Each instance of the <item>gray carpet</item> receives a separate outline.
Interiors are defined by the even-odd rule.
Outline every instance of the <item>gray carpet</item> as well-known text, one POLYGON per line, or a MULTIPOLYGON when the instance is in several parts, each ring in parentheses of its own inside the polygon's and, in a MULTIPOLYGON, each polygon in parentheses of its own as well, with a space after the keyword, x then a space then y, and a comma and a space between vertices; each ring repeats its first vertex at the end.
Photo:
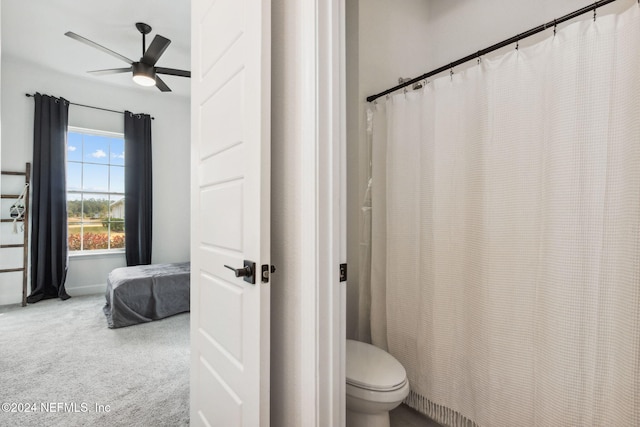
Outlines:
POLYGON ((12 306, 0 306, 0 405, 0 426, 58 426, 62 427, 83 426, 182 426, 189 424, 189 312, 158 321, 113 330, 108 328, 102 309, 105 300, 103 295, 72 298, 66 301, 46 300, 26 307, 12 306), (8 409, 24 412, 7 412, 6 403, 15 404, 8 409))

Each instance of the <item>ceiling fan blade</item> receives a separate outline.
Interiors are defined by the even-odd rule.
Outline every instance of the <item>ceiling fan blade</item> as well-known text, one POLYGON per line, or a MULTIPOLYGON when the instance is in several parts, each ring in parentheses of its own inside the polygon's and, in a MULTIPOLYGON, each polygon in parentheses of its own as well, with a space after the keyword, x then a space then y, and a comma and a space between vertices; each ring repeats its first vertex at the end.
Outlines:
POLYGON ((191 73, 190 71, 174 69, 170 68, 158 67, 155 68, 157 74, 163 74, 177 76, 187 77, 191 77, 191 73))
POLYGON ((171 90, 166 84, 166 83, 162 80, 156 75, 155 80, 156 78, 156 85, 160 91, 161 90, 163 92, 171 92, 171 90))
POLYGON ((68 30, 65 35, 76 40, 86 44, 104 52, 117 58, 131 65, 134 62, 132 60, 109 49, 79 35, 68 30))
POLYGON ((160 35, 156 35, 153 40, 151 44, 146 51, 140 61, 146 64, 153 66, 158 60, 167 48, 172 41, 160 35))
POLYGON ((105 75, 123 73, 132 71, 132 70, 131 66, 127 68, 120 68, 108 69, 98 70, 88 71, 88 73, 95 75, 105 75))

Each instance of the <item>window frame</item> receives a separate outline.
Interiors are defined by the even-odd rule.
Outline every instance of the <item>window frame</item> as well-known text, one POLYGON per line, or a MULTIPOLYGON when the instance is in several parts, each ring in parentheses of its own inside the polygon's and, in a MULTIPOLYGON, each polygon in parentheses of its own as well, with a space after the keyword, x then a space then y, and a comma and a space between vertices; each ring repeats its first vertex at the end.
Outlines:
MULTIPOLYGON (((67 138, 65 152, 65 171, 67 179, 68 177, 68 165, 71 163, 81 165, 81 189, 77 190, 70 190, 67 181, 65 191, 66 204, 68 205, 70 193, 80 196, 80 200, 84 200, 84 195, 105 195, 110 201, 112 196, 121 196, 124 204, 125 192, 119 192, 111 191, 111 167, 122 167, 124 172, 125 165, 112 165, 110 157, 108 163, 102 163, 85 161, 84 156, 84 139, 83 142, 81 161, 68 159, 68 134, 72 133, 121 139, 123 144, 123 154, 125 141, 124 132, 116 132, 73 126, 67 126, 67 138), (107 191, 84 190, 84 164, 95 165, 108 166, 108 173, 107 177, 108 187, 107 191)), ((84 235, 85 223, 84 218, 80 222, 81 250, 73 250, 69 249, 68 253, 70 257, 83 257, 95 255, 111 255, 124 254, 126 250, 126 246, 119 248, 110 248, 111 242, 111 213, 109 209, 108 218, 109 226, 107 231, 108 245, 108 249, 84 249, 84 235)), ((67 213, 67 232, 69 237, 69 222, 67 213)))

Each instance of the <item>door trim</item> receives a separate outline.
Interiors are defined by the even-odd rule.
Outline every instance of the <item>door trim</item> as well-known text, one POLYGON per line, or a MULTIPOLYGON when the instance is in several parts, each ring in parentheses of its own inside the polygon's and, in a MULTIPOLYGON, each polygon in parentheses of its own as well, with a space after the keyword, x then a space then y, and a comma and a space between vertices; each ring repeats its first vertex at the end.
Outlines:
POLYGON ((301 381, 306 391, 301 398, 301 413, 309 415, 308 421, 314 420, 316 426, 345 426, 345 364, 344 351, 346 336, 346 284, 339 281, 339 264, 346 262, 346 166, 345 53, 345 0, 306 0, 301 6, 302 51, 306 53, 302 59, 304 69, 302 123, 302 204, 304 208, 301 220, 303 233, 301 270, 314 282, 305 284, 301 290, 301 381))

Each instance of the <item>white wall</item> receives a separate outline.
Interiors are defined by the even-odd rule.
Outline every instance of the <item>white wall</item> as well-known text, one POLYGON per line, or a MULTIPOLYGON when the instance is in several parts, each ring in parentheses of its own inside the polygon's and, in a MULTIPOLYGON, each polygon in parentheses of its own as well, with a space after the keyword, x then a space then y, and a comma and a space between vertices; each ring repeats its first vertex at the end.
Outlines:
MULTIPOLYGON (((530 29, 593 3, 586 0, 417 0, 347 0, 347 35, 348 123, 348 254, 349 274, 347 312, 347 337, 355 337, 358 311, 358 282, 359 212, 364 190, 358 184, 358 174, 363 174, 364 165, 359 162, 359 149, 364 144, 366 97, 396 85, 398 77, 415 77, 530 29)), ((636 0, 620 0, 598 10, 599 15, 629 7, 636 0)), ((546 37, 552 34, 550 30, 538 37, 546 37)), ((586 20, 593 15, 585 15, 586 20)))
MULTIPOLYGON (((32 160, 34 101, 24 95, 37 92, 66 98, 71 102, 90 105, 121 111, 128 110, 152 115, 156 119, 152 122, 153 154, 153 239, 152 258, 153 263, 188 261, 189 257, 189 192, 190 108, 188 98, 169 93, 161 93, 154 88, 143 89, 132 85, 130 89, 106 84, 94 77, 74 78, 44 69, 36 64, 25 62, 14 57, 3 56, 1 66, 1 91, 2 130, 1 169, 23 170, 25 162, 32 160)), ((108 255, 71 257, 66 285, 69 295, 104 292, 107 274, 114 268, 125 265, 124 255, 108 255)), ((123 115, 74 106, 69 107, 69 125, 118 132, 124 132, 123 115)), ((21 298, 21 273, 6 273, 0 276, 0 304, 18 303, 21 298)), ((3 228, 3 240, 7 235, 7 229, 3 228)))
MULTIPOLYGON (((2 163, 2 151, 1 124, 2 123, 1 116, 1 104, 0 106, 0 166, 2 163)), ((4 242, 4 231, 2 226, 0 226, 0 242, 4 242)), ((2 179, 2 175, 0 175, 0 194, 5 192, 2 179)), ((5 209, 5 205, 2 203, 0 203, 0 209, 5 209)), ((1 54, 1 45, 2 45, 0 36, 0 56, 1 54)), ((0 81, 2 76, 1 67, 0 68, 0 81)), ((1 85, 0 86, 0 99, 2 94, 1 85)), ((1 7, 0 5, 0 24, 1 22, 1 7)), ((0 269, 5 268, 0 266, 0 269)), ((7 212, 2 210, 1 212, 7 212)), ((1 30, 0 33, 1 36, 1 30)))
POLYGON ((271 150, 272 154, 271 225, 272 242, 271 247, 271 261, 278 269, 271 279, 271 426, 301 426, 304 418, 301 412, 301 396, 305 388, 301 381, 301 349, 300 326, 303 313, 300 309, 301 289, 305 284, 300 259, 303 235, 301 228, 301 144, 300 108, 302 95, 301 76, 304 67, 296 58, 301 45, 299 20, 300 2, 295 0, 277 0, 272 2, 272 113, 271 150))

